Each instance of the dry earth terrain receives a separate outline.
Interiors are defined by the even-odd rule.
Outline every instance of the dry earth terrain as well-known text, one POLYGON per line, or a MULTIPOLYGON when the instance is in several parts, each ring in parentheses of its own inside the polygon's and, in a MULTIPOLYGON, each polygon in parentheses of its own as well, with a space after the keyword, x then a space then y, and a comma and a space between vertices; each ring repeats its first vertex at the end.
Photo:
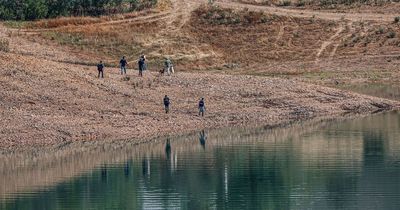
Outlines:
POLYGON ((64 18, 53 20, 45 20, 16 26, 11 23, 4 23, 0 29, 0 37, 10 43, 8 52, 0 52, 0 115, 1 119, 0 136, 2 148, 15 148, 29 146, 59 145, 75 141, 130 139, 138 141, 160 136, 172 135, 204 128, 224 127, 234 125, 275 125, 292 121, 321 117, 335 117, 345 114, 362 114, 399 108, 399 102, 367 96, 317 85, 335 82, 362 82, 377 78, 381 81, 399 81, 398 65, 400 61, 398 33, 400 29, 398 24, 393 22, 394 14, 349 13, 345 16, 334 12, 317 11, 307 8, 300 11, 294 8, 245 4, 227 1, 216 2, 213 6, 201 6, 202 1, 186 0, 164 1, 166 6, 154 10, 111 17, 89 18, 64 18), (178 73, 170 77, 157 75, 165 55, 174 59, 178 73), (136 77, 135 65, 137 56, 144 53, 148 55, 150 71, 142 78, 136 77), (130 65, 127 77, 121 76, 116 68, 120 55, 127 55, 130 65), (105 79, 98 79, 94 64, 103 59, 107 65, 105 79), (207 114, 204 118, 197 116, 197 102, 200 97, 206 97, 207 114), (163 114, 162 99, 165 94, 170 96, 172 103, 172 113, 163 114), (277 77, 261 77, 257 75, 277 77))
POLYGON ((354 11, 350 9, 342 12, 338 9, 313 8, 320 1, 312 1, 304 7, 291 6, 279 6, 279 0, 272 4, 262 4, 258 1, 217 0, 212 6, 199 6, 208 1, 180 0, 165 0, 162 8, 130 14, 96 18, 65 18, 28 23, 18 30, 13 30, 10 36, 19 36, 36 43, 60 46, 76 53, 88 55, 91 59, 81 58, 73 62, 92 65, 99 59, 105 60, 109 65, 116 66, 121 55, 125 55, 134 63, 140 54, 147 54, 154 69, 159 69, 162 64, 161 60, 166 56, 173 59, 180 71, 202 71, 235 74, 277 76, 286 78, 295 77, 307 82, 326 85, 371 82, 382 82, 396 84, 400 83, 400 74, 398 70, 400 62, 400 23, 395 21, 400 3, 396 2, 382 4, 362 3, 335 5, 347 8, 363 6, 371 10, 354 11), (386 12, 379 12, 380 8, 386 12))

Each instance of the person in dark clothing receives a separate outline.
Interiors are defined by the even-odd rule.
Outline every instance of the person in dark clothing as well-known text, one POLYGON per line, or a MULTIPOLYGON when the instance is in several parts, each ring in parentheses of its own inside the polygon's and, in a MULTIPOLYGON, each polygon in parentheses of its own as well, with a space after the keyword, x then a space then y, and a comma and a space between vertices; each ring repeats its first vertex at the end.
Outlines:
POLYGON ((126 76, 126 67, 128 63, 127 62, 125 58, 125 57, 124 55, 120 61, 120 65, 121 75, 125 74, 126 76))
POLYGON ((199 111, 199 116, 202 115, 200 116, 204 116, 205 110, 205 103, 204 98, 201 98, 198 105, 199 111))
POLYGON ((101 75, 101 78, 104 78, 104 65, 102 61, 99 62, 101 63, 97 64, 98 76, 99 79, 101 75))
POLYGON ((143 77, 141 76, 143 76, 143 71, 147 70, 146 69, 146 59, 145 55, 142 55, 139 60, 138 62, 139 68, 139 76, 143 77))
POLYGON ((163 100, 165 109, 166 114, 167 113, 169 113, 170 100, 168 96, 166 94, 163 100))

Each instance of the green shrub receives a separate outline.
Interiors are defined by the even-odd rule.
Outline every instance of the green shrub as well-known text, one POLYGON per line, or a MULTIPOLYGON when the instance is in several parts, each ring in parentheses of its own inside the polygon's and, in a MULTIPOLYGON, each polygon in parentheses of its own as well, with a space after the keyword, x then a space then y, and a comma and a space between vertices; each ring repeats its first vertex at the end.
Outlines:
POLYGON ((398 16, 394 18, 394 22, 397 23, 400 21, 400 16, 398 16))

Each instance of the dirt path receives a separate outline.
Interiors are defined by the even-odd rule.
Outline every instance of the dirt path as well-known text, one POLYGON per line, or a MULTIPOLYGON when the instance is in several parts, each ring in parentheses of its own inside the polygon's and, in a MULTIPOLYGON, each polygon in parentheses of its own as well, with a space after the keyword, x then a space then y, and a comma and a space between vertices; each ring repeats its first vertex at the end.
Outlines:
MULTIPOLYGON (((335 34, 331 36, 328 40, 324 41, 321 46, 317 53, 316 57, 316 61, 314 62, 318 63, 322 54, 326 49, 327 47, 331 45, 336 38, 345 30, 345 27, 341 24, 340 24, 335 34)), ((332 58, 334 54, 331 53, 332 58)), ((336 50, 332 51, 333 52, 336 50)))
POLYGON ((279 31, 277 35, 275 44, 279 44, 278 43, 282 38, 284 34, 285 26, 281 25, 279 31))
MULTIPOLYGON (((289 9, 271 6, 263 6, 240 3, 227 0, 217 0, 214 4, 224 8, 239 9, 246 9, 256 11, 263 11, 268 13, 277 15, 281 16, 285 16, 303 18, 315 18, 332 21, 338 22, 339 24, 335 34, 334 34, 326 40, 322 42, 320 47, 316 53, 315 62, 317 65, 320 61, 322 56, 329 47, 330 52, 327 54, 328 60, 332 61, 336 54, 337 50, 344 40, 345 40, 354 33, 354 28, 353 23, 360 21, 371 21, 379 23, 388 23, 393 21, 397 14, 389 14, 367 13, 338 13, 326 12, 307 10, 303 10, 289 9)), ((284 32, 284 26, 281 26, 277 36, 277 44, 282 36, 284 32)), ((193 0, 185 0, 188 1, 195 1, 193 0)), ((288 41, 289 45, 290 45, 290 40, 288 41)))
POLYGON ((397 15, 398 14, 382 14, 360 13, 338 13, 322 12, 306 10, 301 10, 287 9, 278 7, 266 6, 262 6, 246 4, 224 1, 217 1, 215 4, 222 7, 236 9, 241 9, 246 8, 250 10, 259 11, 264 11, 269 13, 278 15, 283 16, 289 16, 303 18, 313 18, 311 17, 327 20, 332 20, 337 21, 341 20, 360 21, 367 21, 388 22, 392 22, 397 15))

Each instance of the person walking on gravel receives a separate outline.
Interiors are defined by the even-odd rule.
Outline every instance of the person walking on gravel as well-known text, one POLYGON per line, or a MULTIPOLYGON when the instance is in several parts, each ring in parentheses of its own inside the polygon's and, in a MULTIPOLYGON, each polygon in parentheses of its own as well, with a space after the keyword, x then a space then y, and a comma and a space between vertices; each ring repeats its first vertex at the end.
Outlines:
POLYGON ((165 113, 167 113, 168 115, 170 108, 169 110, 170 104, 170 100, 168 96, 166 94, 163 100, 164 105, 165 109, 165 113))
POLYGON ((164 64, 164 68, 168 75, 171 75, 171 73, 174 74, 174 68, 172 62, 169 58, 166 58, 164 64))
POLYGON ((205 112, 205 103, 204 98, 201 98, 198 104, 199 114, 199 116, 204 116, 205 112))
POLYGON ((101 75, 101 78, 104 78, 104 65, 102 61, 99 62, 101 63, 97 64, 98 76, 99 79, 101 75))
POLYGON ((145 55, 142 55, 139 60, 138 62, 139 70, 139 76, 142 77, 143 75, 143 71, 147 70, 146 69, 146 59, 145 55))
POLYGON ((121 75, 125 74, 126 76, 126 67, 128 63, 127 62, 125 58, 125 57, 124 55, 120 61, 120 67, 121 75))

